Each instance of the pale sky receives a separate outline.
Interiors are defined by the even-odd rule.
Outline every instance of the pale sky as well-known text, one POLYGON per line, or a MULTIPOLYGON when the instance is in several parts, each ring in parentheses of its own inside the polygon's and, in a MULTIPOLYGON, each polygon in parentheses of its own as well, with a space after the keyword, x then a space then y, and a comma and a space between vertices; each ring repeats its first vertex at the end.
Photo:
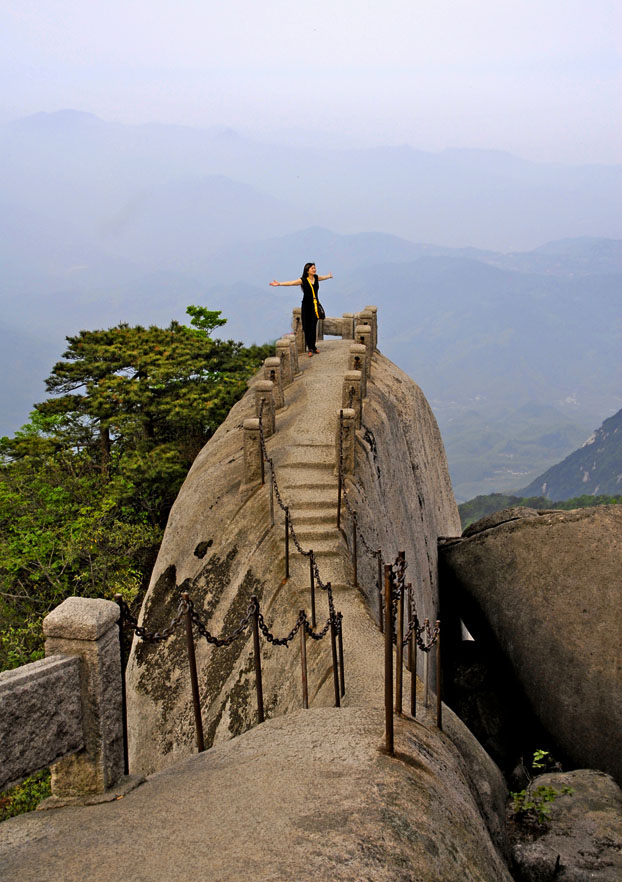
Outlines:
POLYGON ((289 128, 328 133, 348 144, 408 144, 427 151, 461 146, 504 149, 530 159, 569 162, 622 162, 622 2, 618 0, 467 0, 384 0, 367 4, 353 0, 319 0, 306 5, 287 0, 0 0, 0 119, 6 120, 32 113, 70 108, 94 113, 109 121, 136 123, 153 121, 201 126, 224 125, 269 137, 289 128))

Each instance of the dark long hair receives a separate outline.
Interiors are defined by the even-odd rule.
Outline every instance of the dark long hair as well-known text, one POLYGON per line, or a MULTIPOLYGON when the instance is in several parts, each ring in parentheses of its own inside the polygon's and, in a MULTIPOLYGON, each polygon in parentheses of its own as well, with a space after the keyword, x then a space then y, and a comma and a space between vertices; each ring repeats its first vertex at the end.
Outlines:
MULTIPOLYGON (((314 262, 307 262, 304 266, 303 272, 301 276, 301 288, 304 293, 304 284, 307 280, 308 272, 309 268, 314 265, 314 262)), ((314 277, 317 283, 317 273, 314 277)), ((313 289, 313 285, 309 285, 312 287, 313 289)))

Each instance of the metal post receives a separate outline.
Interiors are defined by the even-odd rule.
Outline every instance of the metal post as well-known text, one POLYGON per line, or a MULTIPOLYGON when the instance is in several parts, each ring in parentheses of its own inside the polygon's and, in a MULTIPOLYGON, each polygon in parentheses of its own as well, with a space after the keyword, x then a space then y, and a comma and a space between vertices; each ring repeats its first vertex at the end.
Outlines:
POLYGON ((123 622, 122 595, 115 593, 115 600, 119 606, 119 617, 118 621, 120 654, 121 676, 122 717, 123 750, 124 752, 124 774, 129 775, 129 757, 128 742, 127 719, 127 701, 126 692, 125 669, 124 637, 123 622))
POLYGON ((404 622, 404 586, 403 586, 398 599, 397 620, 396 649, 396 686, 395 709, 396 713, 401 714, 402 710, 403 684, 403 644, 404 622))
POLYGON ((379 548, 377 557, 378 565, 378 579, 377 583, 378 591, 379 625, 380 632, 383 633, 384 628, 383 603, 383 569, 381 548, 380 550, 379 548))
POLYGON ((358 572, 357 549, 357 515, 354 511, 352 515, 353 525, 353 553, 354 575, 354 587, 358 587, 358 572))
POLYGON ((411 688, 411 715, 416 719, 416 697, 417 677, 416 673, 417 665, 417 651, 416 618, 415 616, 415 626, 412 631, 409 643, 410 680, 411 688))
POLYGON ((339 454, 338 477, 338 491, 337 514, 337 529, 341 529, 341 509, 342 487, 343 450, 343 410, 340 408, 339 415, 339 454))
POLYGON ((312 628, 316 629, 316 615, 315 592, 314 554, 312 549, 309 554, 310 566, 310 586, 311 608, 312 628))
MULTIPOLYGON (((261 486, 263 486, 265 482, 265 472, 264 453, 264 449, 261 443, 261 434, 260 437, 260 451, 261 473, 261 486)), ((262 398, 260 408, 260 424, 263 430, 263 414, 265 402, 265 398, 262 398)))
MULTIPOLYGON (((429 651, 426 651, 424 657, 424 707, 427 708, 429 707, 429 651)), ((426 626, 424 633, 427 635, 428 631, 426 626)), ((426 618, 424 625, 429 621, 426 618)))
MULTIPOLYGON (((307 710, 309 706, 308 699, 308 681, 307 664, 306 641, 306 616, 300 628, 301 638, 301 664, 302 682, 303 708, 307 710)), ((300 616, 304 615, 304 610, 300 610, 300 616)))
POLYGON ((333 668, 333 675, 335 698, 335 707, 340 707, 340 689, 339 678, 338 661, 336 641, 336 629, 334 620, 331 616, 330 625, 333 668))
POLYGON ((274 509, 274 471, 271 462, 270 467, 270 521, 272 528, 275 524, 274 509))
POLYGON ((436 680, 437 702, 437 727, 442 731, 442 673, 441 664, 440 621, 436 620, 436 627, 438 630, 436 646, 436 680))
POLYGON ((204 752, 204 741, 197 673, 196 659, 194 645, 192 626, 191 610, 189 596, 187 592, 183 592, 182 597, 185 603, 185 617, 187 648, 189 663, 195 724, 196 736, 196 740, 198 752, 204 752))
POLYGON ((343 642, 343 617, 341 613, 338 613, 339 628, 338 631, 338 642, 339 660, 340 674, 341 696, 345 696, 345 680, 344 665, 343 642))
POLYGON ((391 566, 387 563, 384 567, 385 601, 385 608, 386 612, 385 621, 385 728, 386 750, 390 755, 394 755, 394 732, 393 709, 393 657, 392 634, 392 617, 391 613, 392 597, 391 566))
POLYGON ((286 507, 285 512, 285 580, 289 579, 290 574, 289 569, 289 521, 290 517, 289 513, 289 509, 290 508, 286 507))
POLYGON ((251 600, 254 605, 254 611, 252 619, 254 650, 254 660, 256 680, 258 723, 264 722, 263 690, 262 679, 259 627, 258 619, 259 613, 259 602, 256 595, 252 595, 251 600))

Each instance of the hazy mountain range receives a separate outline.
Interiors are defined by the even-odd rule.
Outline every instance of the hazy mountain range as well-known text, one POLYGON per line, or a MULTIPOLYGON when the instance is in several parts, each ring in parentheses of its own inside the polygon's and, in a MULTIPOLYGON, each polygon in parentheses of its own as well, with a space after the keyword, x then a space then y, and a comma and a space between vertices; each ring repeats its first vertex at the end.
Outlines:
POLYGON ((523 496, 543 495, 552 500, 564 500, 583 495, 609 495, 614 496, 622 494, 622 409, 606 420, 587 440, 584 444, 559 463, 549 469, 517 494, 523 496))
POLYGON ((0 368, 7 383, 2 395, 2 432, 13 431, 25 418, 43 378, 62 351, 63 337, 85 327, 104 327, 120 322, 163 323, 182 318, 188 303, 203 303, 227 316, 226 335, 249 342, 275 338, 288 327, 290 311, 300 298, 297 289, 268 287, 269 279, 295 279, 308 259, 336 277, 320 289, 329 316, 376 302, 380 311, 380 348, 419 382, 435 409, 446 444, 458 498, 523 484, 574 449, 605 416, 622 407, 620 284, 622 280, 622 167, 539 164, 488 151, 447 151, 432 155, 406 147, 351 150, 271 145, 242 138, 234 132, 204 131, 172 126, 124 126, 70 111, 44 114, 0 126, 0 254, 3 324, 0 328, 0 368))

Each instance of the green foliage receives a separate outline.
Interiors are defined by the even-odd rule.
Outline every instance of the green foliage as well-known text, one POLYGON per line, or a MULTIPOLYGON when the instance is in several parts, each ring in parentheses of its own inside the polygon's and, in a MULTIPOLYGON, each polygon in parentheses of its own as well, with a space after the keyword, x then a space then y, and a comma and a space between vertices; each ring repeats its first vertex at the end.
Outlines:
POLYGON ((29 423, 12 437, 0 439, 0 669, 15 667, 41 657, 41 619, 68 595, 111 597, 120 591, 129 603, 139 598, 146 584, 171 506, 195 456, 246 389, 248 379, 271 352, 268 347, 245 347, 240 343, 210 339, 211 331, 225 322, 217 312, 189 306, 193 328, 173 322, 168 328, 117 326, 107 330, 85 331, 67 339, 68 348, 46 382, 51 397, 36 405, 29 423))
POLYGON ((569 510, 607 504, 622 504, 622 496, 592 495, 584 495, 561 501, 552 501, 543 496, 533 497, 523 497, 497 493, 476 497, 458 506, 463 530, 481 518, 509 507, 527 507, 539 510, 548 510, 552 509, 569 510))
POLYGON ((46 769, 28 778, 19 785, 5 792, 0 794, 0 822, 23 813, 33 811, 41 801, 51 795, 50 782, 50 772, 46 769))
MULTIPOLYGON (((510 793, 514 817, 518 822, 528 825, 544 826, 550 819, 551 805, 559 796, 573 794, 573 787, 564 786, 560 791, 549 785, 542 785, 534 786, 530 775, 530 781, 527 787, 520 791, 510 793)), ((559 769, 559 765, 552 758, 548 751, 540 749, 534 752, 531 769, 540 773, 554 769, 559 769)))

